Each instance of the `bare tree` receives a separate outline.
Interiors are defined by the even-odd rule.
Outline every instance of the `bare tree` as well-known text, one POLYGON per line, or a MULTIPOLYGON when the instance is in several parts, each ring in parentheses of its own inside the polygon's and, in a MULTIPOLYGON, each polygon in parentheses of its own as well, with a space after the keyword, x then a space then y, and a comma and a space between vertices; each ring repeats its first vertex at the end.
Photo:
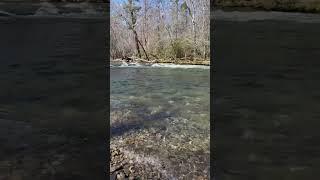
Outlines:
POLYGON ((136 5, 135 2, 138 0, 128 0, 127 4, 125 4, 125 11, 129 17, 127 18, 124 16, 122 16, 127 24, 129 29, 130 30, 132 31, 134 35, 136 48, 139 58, 141 58, 141 55, 139 46, 139 42, 138 35, 136 30, 137 14, 140 11, 141 7, 136 5))
POLYGON ((207 60, 210 55, 209 41, 210 13, 210 4, 209 0, 135 0, 127 0, 123 5, 118 1, 111 1, 111 42, 111 54, 114 56, 124 55, 129 56, 136 54, 141 57, 141 49, 148 60, 148 54, 151 54, 153 58, 165 58, 169 57, 178 58, 195 58, 207 60))

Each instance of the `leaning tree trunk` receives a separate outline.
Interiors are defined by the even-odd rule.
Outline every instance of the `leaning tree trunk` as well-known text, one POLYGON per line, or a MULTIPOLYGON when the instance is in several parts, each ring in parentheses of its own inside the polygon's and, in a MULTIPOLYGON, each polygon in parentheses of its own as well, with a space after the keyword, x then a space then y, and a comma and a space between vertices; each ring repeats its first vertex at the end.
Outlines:
POLYGON ((139 41, 137 33, 133 28, 134 38, 135 36, 135 42, 138 55, 139 58, 141 58, 141 54, 139 45, 139 41))
POLYGON ((135 42, 136 48, 138 55, 139 58, 141 58, 141 55, 139 46, 139 42, 138 35, 135 28, 136 24, 136 22, 137 18, 135 12, 134 14, 133 4, 133 0, 128 0, 129 8, 130 15, 131 19, 131 23, 128 23, 134 35, 135 42))
POLYGON ((140 41, 139 42, 138 36, 136 31, 134 31, 136 39, 136 43, 137 43, 139 44, 135 44, 137 45, 138 52, 139 54, 139 58, 141 58, 141 53, 140 52, 139 45, 140 43, 141 48, 142 48, 145 55, 148 61, 150 60, 144 47, 140 41))

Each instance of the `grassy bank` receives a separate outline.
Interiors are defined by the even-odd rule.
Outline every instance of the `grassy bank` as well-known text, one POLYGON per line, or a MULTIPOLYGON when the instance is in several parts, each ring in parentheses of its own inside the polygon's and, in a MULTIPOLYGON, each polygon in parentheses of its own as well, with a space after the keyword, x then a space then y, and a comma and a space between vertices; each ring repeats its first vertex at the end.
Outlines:
POLYGON ((297 12, 320 13, 320 0, 216 0, 215 4, 217 8, 226 9, 226 10, 235 8, 239 8, 249 10, 247 9, 258 10, 276 11, 297 12))

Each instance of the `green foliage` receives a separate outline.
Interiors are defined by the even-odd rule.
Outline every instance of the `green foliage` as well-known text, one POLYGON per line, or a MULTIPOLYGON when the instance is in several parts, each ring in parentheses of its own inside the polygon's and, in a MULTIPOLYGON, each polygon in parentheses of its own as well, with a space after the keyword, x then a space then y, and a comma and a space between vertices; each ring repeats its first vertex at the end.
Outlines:
POLYGON ((156 56, 167 58, 165 57, 178 58, 184 58, 185 56, 189 57, 192 56, 192 52, 193 48, 192 47, 192 43, 190 42, 186 39, 181 38, 181 39, 174 40, 172 43, 169 43, 169 42, 162 46, 162 48, 157 48, 156 54, 158 55, 156 56))
POLYGON ((185 39, 177 39, 177 40, 173 42, 173 52, 176 58, 181 58, 185 56, 186 54, 186 56, 190 56, 191 54, 191 52, 193 48, 192 44, 185 39))
POLYGON ((189 15, 192 16, 192 14, 191 10, 188 6, 186 2, 184 1, 181 5, 181 10, 185 12, 186 11, 188 11, 189 15))

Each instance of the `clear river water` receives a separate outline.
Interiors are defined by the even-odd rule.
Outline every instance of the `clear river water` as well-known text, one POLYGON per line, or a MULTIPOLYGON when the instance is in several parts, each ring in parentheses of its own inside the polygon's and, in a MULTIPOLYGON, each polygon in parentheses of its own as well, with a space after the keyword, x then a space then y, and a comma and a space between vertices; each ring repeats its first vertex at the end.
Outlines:
MULTIPOLYGON (((111 145, 119 146, 119 138, 123 140, 130 139, 137 144, 138 139, 144 139, 142 143, 138 147, 123 143, 123 147, 131 152, 145 156, 150 156, 168 165, 165 169, 167 176, 172 178, 187 175, 190 168, 195 171, 200 175, 204 176, 208 175, 209 165, 210 113, 210 72, 209 67, 203 66, 155 65, 151 66, 134 66, 130 67, 114 66, 111 69, 110 99, 111 107, 111 145), (158 141, 151 138, 153 132, 156 134, 155 137, 158 141)), ((154 161, 149 164, 154 165, 154 161)))

